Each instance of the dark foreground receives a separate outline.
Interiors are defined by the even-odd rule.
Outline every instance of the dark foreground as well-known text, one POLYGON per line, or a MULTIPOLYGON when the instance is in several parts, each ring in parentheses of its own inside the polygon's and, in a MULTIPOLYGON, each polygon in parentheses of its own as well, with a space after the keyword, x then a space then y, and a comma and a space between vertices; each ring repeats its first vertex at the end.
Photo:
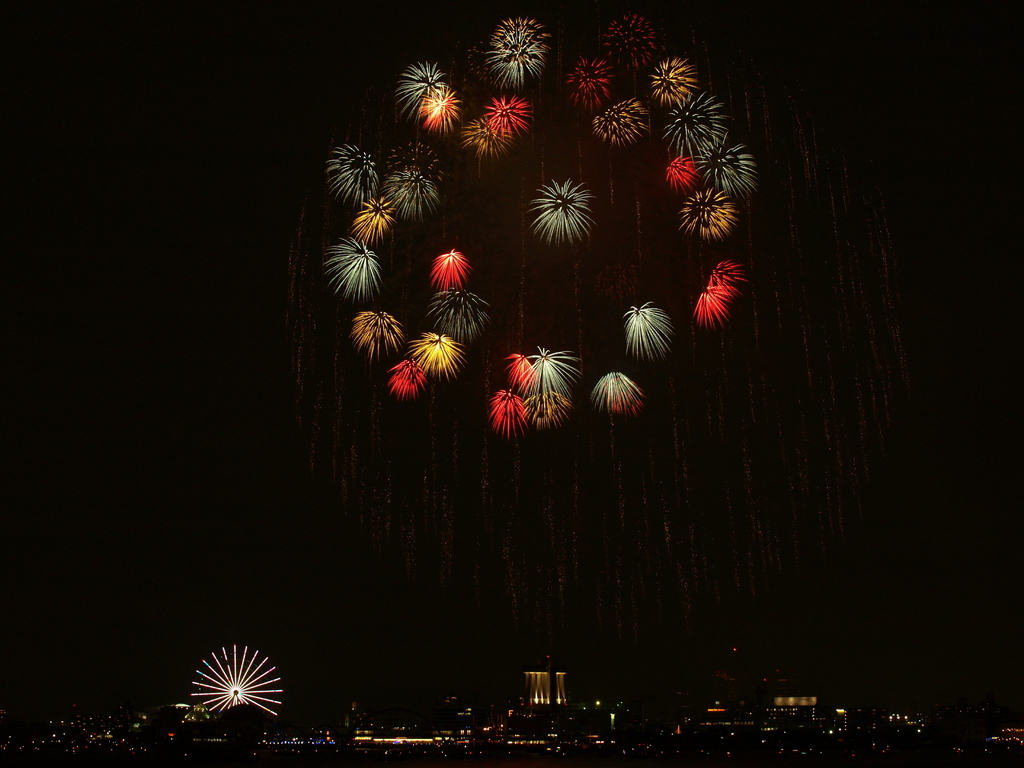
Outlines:
POLYGON ((838 751, 819 753, 804 753, 797 750, 781 753, 759 751, 715 752, 703 751, 630 757, 624 754, 578 755, 563 756, 541 753, 526 753, 453 758, 404 756, 393 754, 358 755, 332 750, 275 751, 265 750, 218 755, 187 753, 174 755, 152 751, 129 753, 120 752, 60 753, 47 752, 25 753, 0 752, 0 766, 85 766, 167 766, 196 767, 267 766, 271 768, 351 766, 369 766, 394 763, 411 768, 454 768, 458 765, 477 768, 535 768, 574 765, 580 768, 635 768, 652 762, 662 766, 692 766, 744 768, 756 766, 850 766, 877 766, 881 768, 973 768, 980 765, 995 768, 1024 766, 1024 752, 979 746, 975 748, 922 748, 881 752, 838 751))

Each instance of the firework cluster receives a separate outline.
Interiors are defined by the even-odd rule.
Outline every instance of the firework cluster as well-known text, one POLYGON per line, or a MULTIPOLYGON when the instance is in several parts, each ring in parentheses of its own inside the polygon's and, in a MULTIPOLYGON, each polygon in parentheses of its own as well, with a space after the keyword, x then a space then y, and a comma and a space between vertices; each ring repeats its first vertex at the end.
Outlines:
POLYGON ((677 606, 688 611, 693 593, 718 593, 726 582, 753 588, 795 555, 809 525, 821 542, 842 532, 844 511, 855 501, 900 379, 900 351, 884 218, 850 191, 843 166, 828 163, 777 81, 742 76, 712 67, 706 45, 680 46, 642 15, 628 13, 578 30, 520 16, 480 30, 476 45, 396 68, 353 125, 342 130, 327 159, 323 213, 307 212, 292 261, 291 319, 300 415, 310 436, 310 465, 328 469, 343 502, 383 540, 398 541, 411 573, 423 551, 435 552, 441 580, 453 578, 454 550, 474 551, 474 579, 496 561, 507 595, 522 610, 529 583, 544 581, 532 598, 550 607, 582 578, 581 561, 596 557, 598 610, 622 625, 641 595, 679 593, 677 606))
MULTIPOLYGON (((454 80, 434 62, 412 63, 399 74, 394 92, 395 113, 419 127, 414 139, 391 152, 380 162, 364 148, 345 143, 333 149, 327 167, 329 193, 353 212, 349 234, 326 252, 325 273, 340 299, 371 306, 357 314, 350 333, 353 345, 371 360, 400 352, 406 336, 392 309, 377 305, 382 280, 380 263, 370 246, 390 237, 399 221, 412 228, 443 210, 443 175, 428 137, 458 131, 460 146, 482 161, 497 161, 532 133, 535 117, 531 99, 546 68, 550 36, 538 20, 514 17, 498 24, 483 52, 473 99, 465 105, 452 82, 468 84, 466 73, 454 80), (499 92, 479 98, 490 87, 499 92)), ((679 230, 709 243, 728 237, 738 221, 739 205, 756 187, 755 162, 742 144, 728 145, 728 119, 722 104, 701 89, 695 64, 677 55, 656 56, 661 48, 650 22, 633 13, 608 24, 597 50, 580 56, 565 77, 565 92, 574 108, 591 113, 593 135, 615 150, 642 142, 655 142, 651 125, 657 118, 667 160, 663 196, 682 195, 679 230), (612 101, 617 81, 643 83, 643 95, 612 101)), ((434 258, 428 279, 435 291, 421 320, 422 334, 408 345, 404 360, 390 367, 389 390, 397 400, 415 399, 431 380, 453 379, 463 365, 469 347, 489 329, 489 301, 466 289, 470 261, 457 249, 434 258)), ((496 432, 508 438, 521 433, 527 424, 549 428, 566 422, 573 397, 567 366, 581 361, 570 353, 550 353, 542 348, 536 357, 513 356, 520 369, 510 370, 510 388, 491 396, 489 421, 496 432)), ((548 248, 584 248, 595 232, 594 193, 584 181, 551 179, 538 188, 529 206, 532 233, 548 248)), ((669 315, 649 302, 625 314, 625 352, 638 361, 662 361, 669 355, 674 331, 669 315)), ((639 385, 620 371, 600 375, 590 398, 594 408, 620 417, 639 414, 644 397, 639 385)), ((701 327, 722 326, 739 294, 734 280, 725 284, 713 277, 713 284, 699 296, 695 316, 701 327)))

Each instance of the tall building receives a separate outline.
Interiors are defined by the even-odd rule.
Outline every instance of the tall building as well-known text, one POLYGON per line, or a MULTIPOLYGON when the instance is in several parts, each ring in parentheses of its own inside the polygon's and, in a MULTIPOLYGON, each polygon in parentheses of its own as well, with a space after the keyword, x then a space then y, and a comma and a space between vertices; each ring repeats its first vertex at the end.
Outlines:
POLYGON ((526 691, 525 704, 531 707, 549 707, 553 705, 565 705, 567 701, 565 689, 565 669, 555 667, 552 659, 549 655, 545 661, 538 665, 524 668, 526 691))

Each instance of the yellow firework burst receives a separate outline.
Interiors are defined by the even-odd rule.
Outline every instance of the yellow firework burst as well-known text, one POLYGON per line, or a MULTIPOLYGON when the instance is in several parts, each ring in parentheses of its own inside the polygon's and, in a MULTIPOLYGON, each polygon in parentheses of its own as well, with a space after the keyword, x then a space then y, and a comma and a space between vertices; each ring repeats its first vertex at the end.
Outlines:
POLYGON ((738 208, 723 192, 716 192, 712 189, 702 189, 686 199, 680 212, 681 221, 680 228, 688 234, 696 234, 704 240, 710 241, 723 239, 731 232, 738 220, 738 208))
POLYGON ((674 105, 683 101, 698 85, 695 67, 686 59, 671 57, 660 62, 651 76, 652 80, 651 93, 653 99, 656 103, 666 106, 674 105))
POLYGON ((475 150, 478 158, 490 158, 502 156, 511 145, 513 139, 511 134, 495 130, 486 119, 481 118, 470 122, 465 125, 461 133, 461 145, 465 148, 471 148, 475 150))
POLYGON ((351 229, 352 234, 360 240, 371 243, 377 242, 386 235, 394 224, 395 220, 393 203, 386 198, 379 197, 368 200, 363 203, 362 208, 354 220, 351 229))
POLYGON ((550 391, 531 396, 525 399, 524 404, 528 417, 537 429, 542 429, 558 427, 567 419, 572 408, 572 403, 567 397, 559 393, 550 391))
POLYGON ((425 333, 417 340, 409 344, 409 355, 428 376, 442 376, 447 379, 451 378, 457 373, 463 362, 463 353, 462 346, 449 336, 436 333, 425 333))
POLYGON ((404 335, 401 325, 397 319, 384 311, 365 311, 357 314, 354 319, 350 336, 355 348, 361 352, 367 353, 370 359, 374 359, 384 352, 398 350, 404 342, 404 335))
POLYGON ((622 102, 612 105, 593 118, 593 126, 595 134, 600 138, 614 145, 620 145, 632 143, 636 141, 647 132, 647 123, 648 111, 638 99, 628 99, 622 102))

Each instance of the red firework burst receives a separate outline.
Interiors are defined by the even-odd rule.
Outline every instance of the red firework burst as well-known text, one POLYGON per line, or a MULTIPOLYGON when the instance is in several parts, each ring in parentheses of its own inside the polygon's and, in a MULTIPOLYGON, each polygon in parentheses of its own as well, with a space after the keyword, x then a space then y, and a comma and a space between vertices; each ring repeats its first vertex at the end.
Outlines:
POLYGON ((485 108, 486 120, 489 127, 496 132, 505 135, 512 135, 525 132, 529 129, 532 116, 532 107, 527 100, 517 96, 495 97, 491 105, 485 108))
POLYGON ((603 37, 603 43, 617 62, 636 70, 648 64, 652 59, 656 49, 654 28, 644 17, 637 14, 627 14, 622 20, 611 22, 603 37))
POLYGON ((463 254, 455 249, 439 256, 434 260, 430 276, 431 282, 435 290, 444 292, 454 288, 460 290, 464 289, 466 279, 471 269, 468 261, 463 254))
POLYGON ((416 398, 425 387, 427 378, 421 367, 414 360, 405 359, 389 370, 390 377, 388 384, 391 394, 399 400, 411 400, 416 398))
POLYGON ((737 296, 740 292, 736 283, 743 282, 747 282, 746 273, 743 265, 730 260, 726 260, 719 263, 712 271, 709 281, 709 285, 717 285, 728 286, 734 289, 737 296))
POLYGON ((611 68, 607 61, 600 59, 591 59, 581 58, 572 72, 567 75, 567 83, 576 86, 570 95, 574 104, 593 110, 610 97, 611 68))
POLYGON ((736 283, 747 281, 743 266, 733 261, 723 261, 712 270, 707 287, 698 299, 694 315, 699 325, 707 328, 724 325, 729 316, 731 303, 742 293, 736 283))
POLYGON ((670 162, 666 170, 666 178, 674 191, 686 194, 697 188, 701 181, 700 175, 691 157, 677 157, 670 162))
POLYGON ((525 432, 527 424, 526 410, 523 400, 513 392, 508 390, 500 390, 491 397, 489 404, 489 422, 492 429, 499 434, 506 438, 525 432))
POLYGON ((533 387, 536 377, 536 372, 530 360, 524 355, 516 353, 509 356, 507 359, 511 361, 508 366, 508 375, 511 386, 520 393, 529 392, 533 387))

